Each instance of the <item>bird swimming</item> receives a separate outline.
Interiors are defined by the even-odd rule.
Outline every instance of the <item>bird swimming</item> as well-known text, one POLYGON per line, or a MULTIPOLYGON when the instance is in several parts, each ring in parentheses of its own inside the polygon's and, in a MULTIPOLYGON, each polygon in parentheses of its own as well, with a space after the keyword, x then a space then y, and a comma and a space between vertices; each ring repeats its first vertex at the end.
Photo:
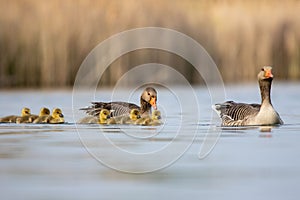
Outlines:
POLYGON ((145 88, 140 97, 140 106, 137 105, 132 103, 115 101, 116 102, 92 102, 92 105, 86 108, 82 108, 79 110, 84 110, 88 115, 97 116, 98 116, 100 112, 102 109, 106 109, 110 111, 112 117, 117 116, 129 114, 132 109, 138 109, 141 115, 148 114, 151 112, 152 107, 155 111, 157 108, 157 94, 156 90, 152 87, 148 87, 146 88, 145 88))
POLYGON ((213 108, 219 115, 222 121, 222 126, 236 126, 259 125, 274 125, 278 124, 279 125, 283 124, 283 122, 279 115, 274 108, 271 102, 271 86, 273 78, 272 67, 268 66, 264 66, 258 74, 258 80, 261 96, 261 104, 257 104, 237 103, 233 101, 227 101, 223 103, 214 105, 213 108))

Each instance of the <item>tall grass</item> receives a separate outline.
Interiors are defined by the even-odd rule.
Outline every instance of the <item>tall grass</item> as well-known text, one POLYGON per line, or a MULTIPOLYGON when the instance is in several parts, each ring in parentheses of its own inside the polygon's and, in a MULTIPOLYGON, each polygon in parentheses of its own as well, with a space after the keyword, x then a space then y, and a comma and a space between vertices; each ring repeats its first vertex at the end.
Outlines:
MULTIPOLYGON (((295 0, 286 1, 274 0, 232 1, 156 0, 127 1, 115 0, 0 0, 0 88, 11 87, 65 87, 72 86, 77 71, 83 60, 92 48, 109 36, 128 29, 147 26, 158 26, 170 28, 180 31, 192 37, 205 47, 216 63, 220 70, 225 81, 230 82, 250 81, 256 79, 256 73, 262 65, 273 65, 276 78, 287 80, 300 80, 300 14, 299 16, 300 2, 295 0)), ((175 64, 172 55, 157 56, 158 52, 145 51, 144 53, 137 53, 117 61, 113 65, 107 72, 102 84, 111 85, 130 67, 135 63, 142 63, 148 59, 176 66, 191 82, 199 82, 199 77, 195 78, 190 68, 186 62, 177 60, 175 64)))

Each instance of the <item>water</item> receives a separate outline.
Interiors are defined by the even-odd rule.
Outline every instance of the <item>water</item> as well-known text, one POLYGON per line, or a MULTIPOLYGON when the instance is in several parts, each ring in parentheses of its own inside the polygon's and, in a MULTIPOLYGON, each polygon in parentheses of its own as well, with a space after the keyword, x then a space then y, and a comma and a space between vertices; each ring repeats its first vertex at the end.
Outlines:
MULTIPOLYGON (((34 125, 0 124, 0 199, 143 199, 264 199, 299 199, 300 193, 298 189, 300 182, 300 131, 299 83, 274 83, 272 89, 273 104, 286 124, 279 127, 272 127, 271 132, 261 132, 259 127, 224 129, 216 145, 207 157, 203 159, 198 158, 200 148, 204 141, 208 129, 212 126, 213 133, 217 134, 221 129, 217 121, 211 121, 212 112, 210 106, 212 102, 206 88, 196 87, 198 106, 194 104, 194 100, 188 93, 186 88, 175 88, 173 96, 169 91, 158 89, 159 108, 163 111, 165 126, 161 127, 113 126, 83 125, 75 126, 72 109, 72 91, 1 91, 0 100, 1 116, 19 113, 23 105, 31 108, 32 112, 37 113, 40 107, 45 106, 50 108, 59 107, 63 110, 67 124, 57 125, 34 125), (150 171, 154 169, 160 169, 151 173, 132 174, 120 172, 106 166, 121 170, 134 172, 150 171), (115 147, 125 150, 125 154, 120 154, 115 147)), ((258 86, 254 85, 230 86, 226 87, 226 98, 250 103, 259 102, 258 86)), ((87 106, 91 100, 83 93, 77 96, 74 107, 87 106)), ((96 92, 96 99, 109 100, 111 90, 101 90, 96 92)), ((139 94, 133 94, 130 100, 136 102, 139 94)), ((116 98, 124 98, 125 91, 117 94, 116 98)), ((83 112, 77 111, 74 117, 83 116, 83 112)))

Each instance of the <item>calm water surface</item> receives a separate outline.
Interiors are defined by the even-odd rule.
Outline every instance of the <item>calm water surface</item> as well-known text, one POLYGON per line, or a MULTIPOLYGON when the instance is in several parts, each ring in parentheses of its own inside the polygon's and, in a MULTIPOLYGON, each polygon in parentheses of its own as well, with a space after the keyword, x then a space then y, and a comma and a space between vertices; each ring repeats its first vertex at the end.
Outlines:
MULTIPOLYGON (((195 88, 198 106, 185 88, 175 88, 172 93, 163 89, 158 89, 158 107, 163 113, 165 125, 163 127, 75 125, 74 121, 85 115, 76 108, 86 106, 92 99, 84 94, 76 96, 76 101, 73 105, 76 109, 73 117, 72 102, 72 91, 0 91, 0 115, 18 114, 23 106, 30 107, 33 113, 37 113, 42 105, 50 108, 59 107, 63 110, 67 123, 60 125, 34 125, 0 124, 0 199, 146 199, 288 199, 300 199, 300 169, 300 83, 274 83, 272 90, 273 104, 286 124, 279 127, 272 127, 271 132, 261 132, 259 127, 254 127, 230 129, 220 129, 219 121, 211 120, 212 114, 211 107, 212 101, 206 88, 195 88), (207 157, 203 159, 198 158, 200 147, 204 144, 206 133, 210 127, 214 136, 209 135, 212 139, 221 131, 221 135, 216 145, 207 157), (110 168, 134 172, 150 171, 160 169, 151 173, 132 174, 117 171, 110 168), (119 154, 115 148, 124 150, 125 154, 119 154)), ((232 86, 226 86, 226 95, 227 99, 252 103, 260 101, 257 84, 252 85, 232 86)), ((111 90, 98 90, 95 99, 100 100, 110 100, 111 90)), ((132 95, 130 101, 138 103, 138 93, 132 95)), ((126 91, 118 93, 116 97, 122 99, 126 91)))

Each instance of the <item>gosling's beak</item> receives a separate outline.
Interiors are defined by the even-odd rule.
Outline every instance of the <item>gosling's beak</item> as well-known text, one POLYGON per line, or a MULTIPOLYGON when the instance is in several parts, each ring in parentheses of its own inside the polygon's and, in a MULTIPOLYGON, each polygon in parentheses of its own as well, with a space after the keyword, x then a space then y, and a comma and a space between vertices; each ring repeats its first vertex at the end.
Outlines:
POLYGON ((59 114, 59 117, 63 118, 65 116, 63 114, 59 114))
POLYGON ((141 118, 141 116, 139 115, 137 115, 137 119, 141 118))
POLYGON ((157 110, 156 99, 156 97, 151 97, 150 102, 149 102, 155 110, 157 110))
POLYGON ((109 115, 107 115, 107 119, 110 119, 112 117, 109 115))
POLYGON ((267 70, 265 72, 265 77, 268 78, 273 78, 273 73, 272 75, 271 69, 267 70))
POLYGON ((158 116, 157 119, 161 119, 161 116, 158 116))

